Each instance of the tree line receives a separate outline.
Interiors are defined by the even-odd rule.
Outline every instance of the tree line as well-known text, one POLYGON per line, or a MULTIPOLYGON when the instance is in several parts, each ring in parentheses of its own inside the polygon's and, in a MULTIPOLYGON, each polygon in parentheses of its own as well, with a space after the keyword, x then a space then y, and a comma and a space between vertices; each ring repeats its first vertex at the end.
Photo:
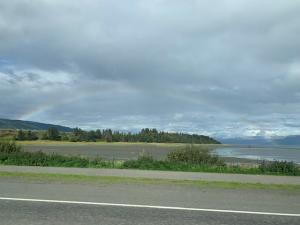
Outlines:
POLYGON ((212 138, 208 136, 200 135, 196 134, 178 133, 159 131, 157 129, 153 129, 145 128, 140 131, 136 133, 128 132, 113 131, 110 129, 85 131, 79 128, 75 128, 72 132, 59 132, 56 128, 52 127, 46 131, 41 133, 41 132, 28 131, 18 130, 18 131, 15 137, 16 140, 35 140, 39 139, 44 140, 69 141, 74 142, 94 142, 98 141, 113 142, 136 142, 159 143, 183 143, 206 144, 218 144, 219 142, 212 138))

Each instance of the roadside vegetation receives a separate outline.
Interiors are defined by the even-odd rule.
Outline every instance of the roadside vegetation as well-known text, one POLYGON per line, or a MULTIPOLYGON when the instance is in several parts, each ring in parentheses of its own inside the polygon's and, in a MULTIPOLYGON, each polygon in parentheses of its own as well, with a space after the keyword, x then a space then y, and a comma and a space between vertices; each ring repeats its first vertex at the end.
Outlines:
POLYGON ((72 132, 60 132, 56 127, 51 127, 46 131, 14 130, 6 131, 0 130, 0 137, 9 137, 19 141, 51 140, 58 141, 83 142, 135 142, 158 143, 183 143, 206 144, 221 144, 212 138, 207 136, 194 134, 176 133, 172 133, 168 132, 160 131, 153 129, 146 128, 137 133, 125 132, 113 131, 110 129, 100 130, 100 129, 88 131, 85 131, 79 128, 75 128, 72 132))
POLYGON ((89 176, 85 175, 63 174, 44 173, 14 172, 0 172, 0 177, 14 178, 18 178, 25 179, 28 181, 37 181, 54 182, 76 184, 80 183, 91 184, 125 184, 158 185, 171 185, 190 186, 200 188, 208 188, 233 189, 265 189, 269 191, 272 190, 280 190, 289 191, 290 194, 298 194, 300 191, 300 185, 286 184, 274 184, 252 183, 231 182, 219 181, 190 180, 182 180, 164 179, 142 178, 125 177, 107 176, 89 176))
POLYGON ((20 145, 16 144, 16 141, 2 140, 0 143, 0 164, 10 165, 35 166, 44 166, 67 167, 79 167, 84 168, 89 167, 114 168, 115 163, 117 166, 117 163, 113 161, 105 161, 100 158, 97 158, 93 160, 89 160, 88 158, 78 157, 76 156, 72 157, 55 154, 48 155, 40 151, 35 153, 27 152, 23 151, 20 145))
POLYGON ((75 156, 72 157, 55 154, 46 154, 42 152, 26 152, 14 141, 2 140, 0 143, 0 164, 7 165, 38 166, 70 167, 93 168, 108 168, 131 169, 161 170, 178 171, 208 172, 227 173, 256 174, 285 175, 300 176, 300 168, 294 163, 281 161, 267 162, 263 161, 258 167, 248 168, 237 166, 230 166, 225 164, 223 160, 216 155, 211 154, 211 152, 204 147, 191 145, 174 151, 169 153, 166 160, 155 160, 151 155, 143 154, 139 156, 136 160, 119 161, 111 160, 105 160, 101 158, 91 159, 75 156))

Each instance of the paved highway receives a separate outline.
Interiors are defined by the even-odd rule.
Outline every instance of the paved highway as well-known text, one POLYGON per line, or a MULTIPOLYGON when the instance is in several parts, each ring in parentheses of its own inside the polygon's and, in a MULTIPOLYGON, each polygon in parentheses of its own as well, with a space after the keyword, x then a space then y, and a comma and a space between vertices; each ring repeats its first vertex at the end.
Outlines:
POLYGON ((58 179, 37 179, 3 176, 0 180, 0 224, 7 225, 12 224, 16 225, 31 224, 120 224, 180 224, 246 224, 300 224, 300 196, 299 191, 252 189, 235 189, 200 187, 187 185, 155 184, 119 183, 102 182, 66 181, 58 179), (289 216, 284 214, 298 214, 295 216, 289 216), (164 208, 159 206, 166 206, 170 208, 164 208), (270 212, 270 215, 263 215, 270 212), (246 211, 241 213, 236 211, 246 211), (50 202, 46 200, 55 200, 50 202))
POLYGON ((4 201, 0 199, 0 224, 11 225, 22 225, 26 224, 37 225, 60 224, 64 225, 68 224, 73 225, 82 224, 97 225, 101 224, 110 225, 118 225, 122 224, 135 225, 141 224, 174 225, 204 224, 207 225, 225 225, 244 224, 242 225, 265 224, 275 225, 280 224, 299 225, 300 220, 299 217, 283 216, 277 216, 246 214, 225 213, 215 212, 204 212, 183 210, 161 209, 111 206, 101 206, 74 204, 49 203, 37 202, 4 201))

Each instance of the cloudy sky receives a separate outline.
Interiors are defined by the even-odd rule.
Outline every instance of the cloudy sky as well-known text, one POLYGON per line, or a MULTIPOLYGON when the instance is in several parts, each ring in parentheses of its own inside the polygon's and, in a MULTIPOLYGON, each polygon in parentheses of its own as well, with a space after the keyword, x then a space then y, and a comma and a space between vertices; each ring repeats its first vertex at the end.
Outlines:
POLYGON ((136 130, 142 127, 155 127, 162 130, 192 132, 211 135, 217 137, 300 134, 300 0, 250 0, 187 0, 120 0, 100 1, 44 0, 10 0, 0 2, 0 117, 5 118, 29 120, 81 127, 85 129, 108 128, 123 130, 136 130))

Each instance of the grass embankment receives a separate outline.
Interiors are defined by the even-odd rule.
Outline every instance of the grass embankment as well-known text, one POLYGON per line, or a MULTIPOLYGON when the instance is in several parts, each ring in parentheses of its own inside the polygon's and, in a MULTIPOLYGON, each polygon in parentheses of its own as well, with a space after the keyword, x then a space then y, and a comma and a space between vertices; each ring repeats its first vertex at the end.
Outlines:
POLYGON ((300 192, 300 185, 280 184, 273 184, 251 183, 227 182, 222 181, 186 180, 159 179, 143 178, 118 177, 114 176, 92 176, 80 175, 58 174, 32 173, 8 172, 0 172, 0 177, 7 178, 11 178, 24 179, 27 181, 51 182, 68 183, 75 183, 100 184, 126 184, 149 185, 180 185, 191 186, 199 188, 209 188, 232 189, 255 189, 278 190, 282 190, 296 192, 300 192))
POLYGON ((91 159, 75 156, 71 157, 54 154, 49 155, 42 152, 37 152, 33 153, 29 152, 24 152, 21 147, 14 142, 10 141, 0 141, 0 164, 6 165, 39 166, 62 167, 98 168, 138 169, 151 170, 185 171, 200 172, 232 173, 251 174, 289 175, 296 176, 300 176, 300 170, 293 162, 263 162, 256 168, 246 168, 238 166, 228 166, 217 156, 211 154, 209 150, 200 146, 189 146, 169 153, 167 159, 168 160, 154 160, 151 156, 143 155, 136 160, 120 161, 110 160, 105 160, 101 158, 91 159))

